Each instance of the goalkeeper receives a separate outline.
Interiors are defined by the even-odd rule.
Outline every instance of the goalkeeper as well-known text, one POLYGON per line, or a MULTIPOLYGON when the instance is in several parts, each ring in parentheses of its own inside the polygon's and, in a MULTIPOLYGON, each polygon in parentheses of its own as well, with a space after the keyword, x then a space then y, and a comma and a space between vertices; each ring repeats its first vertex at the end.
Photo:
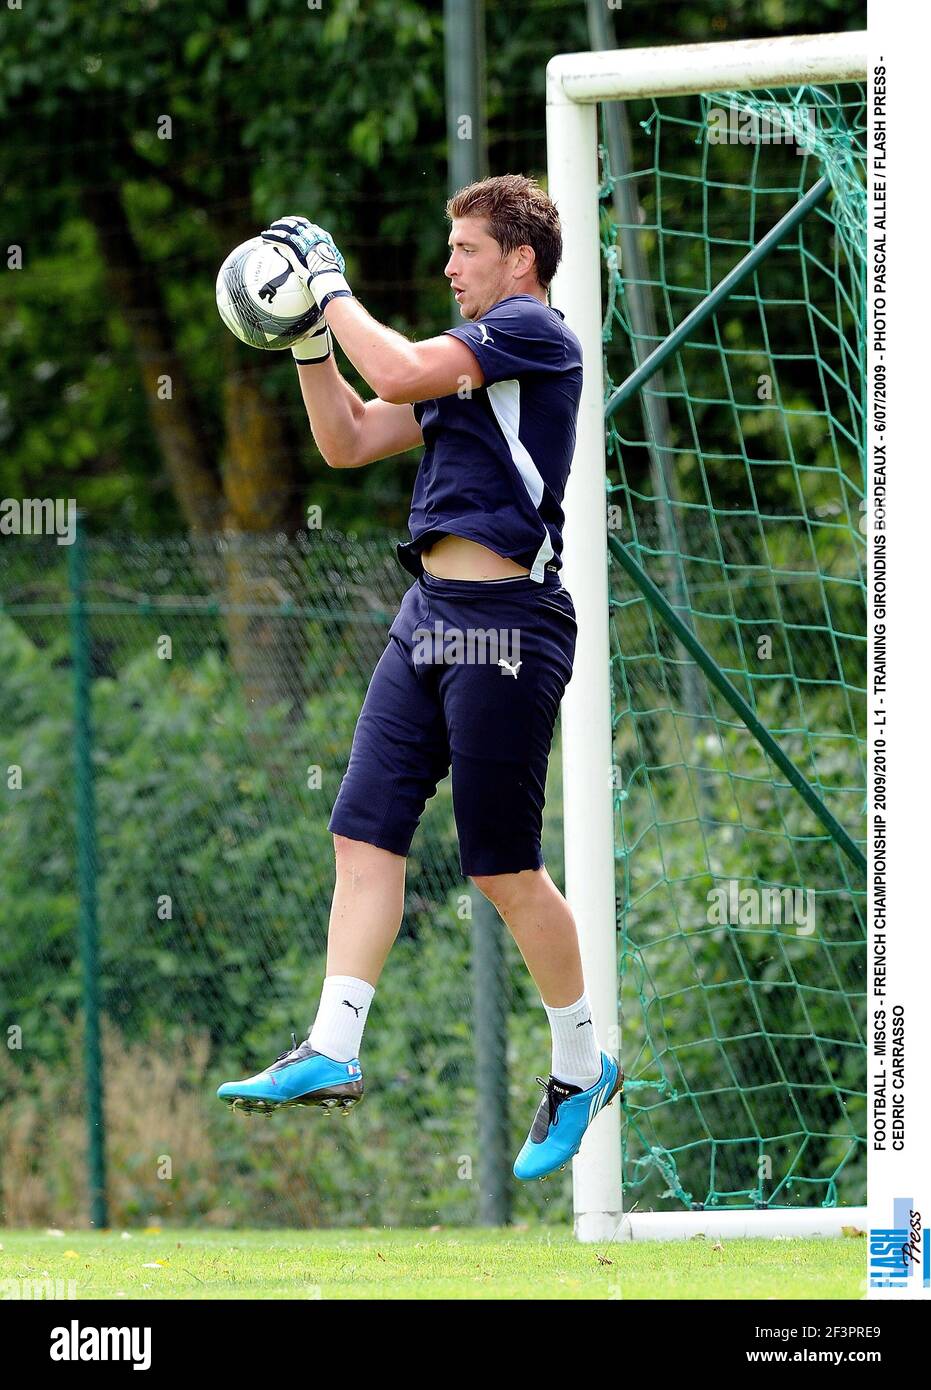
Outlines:
POLYGON ((458 192, 447 205, 450 255, 445 269, 464 323, 437 337, 415 344, 375 320, 351 293, 343 259, 328 232, 300 217, 282 218, 265 232, 304 280, 322 313, 313 330, 292 348, 313 436, 329 466, 354 469, 423 444, 410 515, 410 541, 397 546, 399 562, 413 575, 368 688, 328 828, 334 833, 336 881, 329 923, 327 972, 316 1018, 307 1038, 253 1078, 220 1086, 218 1094, 236 1108, 270 1113, 285 1103, 351 1107, 362 1095, 361 1042, 374 990, 402 920, 407 854, 427 801, 450 770, 462 872, 490 899, 509 928, 542 997, 552 1032, 551 1074, 513 1173, 520 1179, 544 1178, 576 1154, 589 1123, 620 1089, 623 1074, 596 1040, 572 913, 542 864, 541 834, 547 764, 559 705, 572 672, 577 628, 572 598, 560 582, 564 492, 572 458, 582 378, 580 345, 546 295, 563 250, 557 208, 534 181, 511 175, 483 180, 458 192), (519 650, 497 660, 474 660, 474 645, 425 653, 424 633, 513 634, 519 650), (377 397, 365 403, 341 376, 333 354, 333 338, 377 397))

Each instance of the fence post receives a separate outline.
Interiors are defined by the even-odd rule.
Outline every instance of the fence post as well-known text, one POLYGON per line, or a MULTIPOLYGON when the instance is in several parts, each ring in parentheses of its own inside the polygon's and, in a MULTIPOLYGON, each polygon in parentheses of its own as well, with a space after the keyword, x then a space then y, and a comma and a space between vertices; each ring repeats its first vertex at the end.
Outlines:
POLYGON ((476 888, 472 895, 472 959, 475 1077, 477 1114, 479 1198, 479 1225, 500 1226, 509 1223, 511 1202, 511 1161, 508 1154, 509 1125, 506 1053, 507 1049, 507 972, 504 954, 502 923, 495 907, 476 888))
MULTIPOLYGON (((509 1219, 510 1164, 507 1153, 508 1131, 506 1071, 504 1064, 507 1029, 502 924, 496 910, 478 890, 472 892, 473 1015, 477 1118, 480 1152, 480 1225, 504 1225, 509 1219)), ((488 175, 485 100, 484 0, 444 0, 445 76, 448 162, 447 179, 449 193, 488 175)), ((454 325, 462 321, 457 309, 452 309, 454 325)))
POLYGON ((90 635, 86 602, 86 576, 87 562, 82 514, 78 515, 74 542, 69 549, 70 622, 74 700, 74 760, 79 917, 78 922, 84 1020, 84 1056, 88 1133, 88 1160, 91 1226, 99 1228, 107 1226, 104 1116, 103 1111, 99 1005, 96 824, 93 761, 93 729, 91 704, 90 635))

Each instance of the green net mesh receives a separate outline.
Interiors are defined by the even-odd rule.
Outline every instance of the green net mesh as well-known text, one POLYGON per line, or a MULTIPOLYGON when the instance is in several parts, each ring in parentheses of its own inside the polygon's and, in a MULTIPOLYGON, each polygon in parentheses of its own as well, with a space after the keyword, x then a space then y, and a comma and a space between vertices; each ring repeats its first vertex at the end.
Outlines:
MULTIPOLYGON (((605 106, 601 221, 606 290, 604 343, 607 398, 821 177, 830 185, 825 197, 637 392, 608 412, 608 521, 611 532, 652 579, 857 846, 865 845, 865 537, 861 529, 864 493, 865 260, 864 91, 854 83, 834 87, 709 95, 630 104, 628 144, 611 138, 605 106)), ((626 1209, 830 1205, 865 1201, 865 877, 697 666, 622 565, 610 557, 615 806, 623 1056, 628 1077, 624 1156, 626 1209)))

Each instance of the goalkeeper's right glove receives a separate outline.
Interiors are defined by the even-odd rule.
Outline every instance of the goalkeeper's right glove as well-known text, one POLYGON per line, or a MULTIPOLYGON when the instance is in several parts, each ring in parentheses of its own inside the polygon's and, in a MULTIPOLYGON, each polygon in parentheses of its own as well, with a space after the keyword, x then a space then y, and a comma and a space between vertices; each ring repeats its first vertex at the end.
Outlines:
POLYGON ((286 217, 277 220, 261 234, 262 239, 275 245, 307 288, 322 311, 332 297, 351 296, 352 292, 344 276, 345 262, 329 233, 304 217, 286 217))
POLYGON ((327 323, 321 316, 319 324, 303 337, 291 345, 291 351, 298 365, 314 364, 323 362, 331 355, 333 346, 332 338, 327 323))

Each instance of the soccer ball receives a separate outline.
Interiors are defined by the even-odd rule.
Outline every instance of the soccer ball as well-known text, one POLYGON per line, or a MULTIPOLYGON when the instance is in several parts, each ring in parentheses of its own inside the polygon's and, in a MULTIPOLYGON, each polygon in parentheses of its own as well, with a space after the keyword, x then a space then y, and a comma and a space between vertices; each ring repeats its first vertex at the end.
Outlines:
POLYGON ((321 313, 312 296, 286 259, 273 244, 256 237, 235 248, 221 266, 216 283, 217 306, 223 322, 238 339, 249 346, 270 350, 286 349, 320 322, 321 313))

